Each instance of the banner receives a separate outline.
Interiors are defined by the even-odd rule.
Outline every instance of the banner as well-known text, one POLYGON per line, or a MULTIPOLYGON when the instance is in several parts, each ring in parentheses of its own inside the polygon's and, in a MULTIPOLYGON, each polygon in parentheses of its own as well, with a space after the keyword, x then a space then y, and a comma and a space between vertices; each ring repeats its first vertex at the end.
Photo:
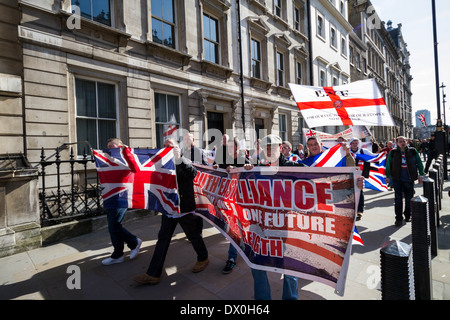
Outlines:
POLYGON ((277 272, 324 283, 333 287, 338 295, 343 295, 352 242, 357 201, 360 191, 356 186, 357 177, 361 174, 356 167, 332 168, 279 167, 256 167, 252 170, 234 169, 228 174, 223 170, 215 170, 207 166, 195 165, 198 171, 194 186, 197 208, 196 213, 216 226, 230 241, 251 268, 277 272))
MULTIPOLYGON (((372 136, 370 130, 365 126, 353 126, 341 132, 335 134, 331 134, 311 129, 307 129, 303 128, 303 132, 306 142, 309 137, 313 136, 317 136, 320 140, 323 145, 323 149, 325 150, 329 149, 334 146, 338 143, 337 138, 342 137, 348 141, 352 138, 357 138, 361 139, 372 136)), ((361 141, 361 148, 366 148, 370 150, 372 149, 372 142, 365 142, 361 141)))
POLYGON ((100 183, 101 183, 103 203, 105 209, 112 208, 121 208, 144 209, 155 210, 167 215, 176 215, 180 213, 175 166, 172 148, 154 149, 134 149, 128 147, 100 150, 93 150, 96 165, 100 183))
POLYGON ((305 121, 310 128, 323 126, 354 125, 385 126, 394 126, 394 123, 387 107, 381 92, 374 78, 350 83, 345 85, 330 87, 317 87, 289 84, 291 90, 298 107, 301 111, 305 121))

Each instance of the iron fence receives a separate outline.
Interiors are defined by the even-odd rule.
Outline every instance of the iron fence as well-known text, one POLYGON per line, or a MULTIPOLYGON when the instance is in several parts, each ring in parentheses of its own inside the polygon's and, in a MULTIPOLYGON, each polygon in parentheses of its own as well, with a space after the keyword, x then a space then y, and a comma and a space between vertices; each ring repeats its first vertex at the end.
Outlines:
POLYGON ((69 160, 62 160, 60 151, 65 148, 58 147, 53 155, 47 158, 43 147, 41 150, 41 160, 39 164, 41 167, 39 173, 42 183, 39 194, 41 218, 41 226, 47 226, 63 222, 104 214, 100 185, 97 174, 95 174, 94 182, 90 184, 88 174, 88 164, 94 162, 93 156, 84 154, 81 160, 74 155, 73 148, 70 149, 70 156, 69 160), (67 164, 70 169, 70 187, 61 187, 61 181, 62 174, 61 171, 62 166, 67 164), (55 166, 56 170, 56 186, 47 186, 47 179, 49 175, 46 170, 50 166, 55 166), (80 165, 83 170, 75 170, 75 165, 80 165), (48 160, 55 155, 55 160, 48 160))

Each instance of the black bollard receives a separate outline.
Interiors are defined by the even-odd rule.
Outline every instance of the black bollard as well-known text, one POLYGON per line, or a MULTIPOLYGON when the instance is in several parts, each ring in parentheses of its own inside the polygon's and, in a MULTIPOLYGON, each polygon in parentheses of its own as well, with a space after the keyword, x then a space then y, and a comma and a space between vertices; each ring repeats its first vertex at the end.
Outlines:
POLYGON ((414 289, 413 272, 412 253, 411 246, 397 240, 392 240, 385 243, 380 250, 381 261, 380 265, 381 269, 381 296, 382 300, 414 300, 414 289))
POLYGON ((428 208, 429 218, 431 237, 431 253, 433 256, 437 256, 438 241, 437 232, 437 227, 436 223, 437 219, 436 210, 436 198, 434 190, 434 180, 428 177, 423 180, 423 193, 424 197, 428 199, 428 208))
POLYGON ((443 171, 441 165, 442 164, 438 161, 436 161, 433 165, 433 170, 434 168, 437 172, 438 180, 436 180, 438 184, 439 196, 439 209, 442 210, 442 198, 443 180, 443 171))
POLYGON ((428 199, 422 196, 418 196, 411 199, 411 213, 413 260, 414 268, 415 298, 418 300, 431 300, 432 296, 431 256, 430 239, 430 232, 428 208, 428 199))
POLYGON ((439 212, 441 209, 439 205, 440 200, 439 193, 439 188, 438 183, 439 185, 439 180, 438 173, 436 169, 431 168, 428 173, 430 178, 434 180, 434 185, 436 201, 436 211, 438 216, 439 216, 439 212))

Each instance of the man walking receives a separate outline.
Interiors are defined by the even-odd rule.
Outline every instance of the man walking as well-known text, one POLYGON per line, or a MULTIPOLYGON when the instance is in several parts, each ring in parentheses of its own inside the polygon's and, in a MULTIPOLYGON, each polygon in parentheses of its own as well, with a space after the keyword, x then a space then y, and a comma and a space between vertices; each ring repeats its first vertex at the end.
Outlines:
POLYGON ((386 183, 389 184, 391 179, 395 192, 395 226, 402 226, 403 216, 404 215, 406 223, 410 221, 411 214, 410 207, 410 202, 414 194, 414 182, 418 179, 420 184, 422 182, 424 171, 423 164, 416 149, 407 146, 406 138, 400 135, 397 139, 397 148, 393 149, 389 154, 386 165, 386 183), (405 210, 403 211, 403 193, 405 196, 405 210))

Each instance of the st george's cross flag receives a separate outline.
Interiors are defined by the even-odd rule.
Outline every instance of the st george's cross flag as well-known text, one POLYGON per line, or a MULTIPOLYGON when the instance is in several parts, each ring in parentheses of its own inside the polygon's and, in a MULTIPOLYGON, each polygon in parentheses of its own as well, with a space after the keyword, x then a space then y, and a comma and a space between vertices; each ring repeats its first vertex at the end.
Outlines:
POLYGON ((394 126, 394 123, 386 105, 384 98, 374 78, 350 83, 345 85, 330 87, 318 87, 289 84, 291 90, 298 107, 301 111, 305 121, 310 128, 323 126, 356 125, 381 126, 394 126))
POLYGON ((154 210, 170 216, 180 214, 179 197, 177 190, 176 172, 172 148, 154 149, 134 149, 126 147, 127 148, 117 148, 102 150, 93 150, 100 183, 101 183, 103 203, 105 209, 114 208, 125 208, 154 210))
POLYGON ((168 124, 164 125, 164 130, 163 135, 164 139, 168 139, 174 137, 176 137, 175 136, 177 132, 177 128, 175 116, 176 115, 172 114, 170 120, 168 124))

